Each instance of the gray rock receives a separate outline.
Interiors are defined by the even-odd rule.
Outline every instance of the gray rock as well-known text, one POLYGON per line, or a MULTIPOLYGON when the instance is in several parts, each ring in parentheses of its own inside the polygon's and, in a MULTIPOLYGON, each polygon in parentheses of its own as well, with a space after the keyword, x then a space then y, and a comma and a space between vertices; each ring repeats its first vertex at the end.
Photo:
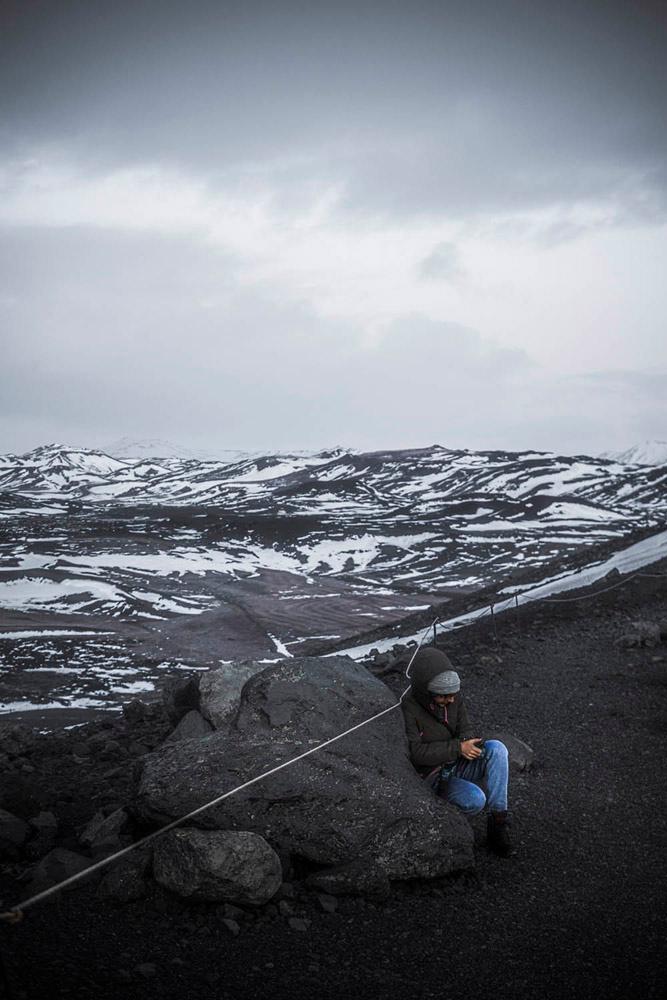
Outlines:
POLYGON ((34 738, 32 732, 27 726, 19 724, 12 725, 3 725, 0 731, 0 748, 2 752, 7 754, 10 759, 23 755, 25 751, 29 748, 34 738))
POLYGON ((293 929, 303 932, 307 931, 310 925, 310 921, 304 918, 290 917, 288 921, 288 925, 293 929))
MULTIPOLYGON (((94 863, 91 859, 63 848, 53 848, 39 863, 32 872, 30 883, 30 890, 33 894, 51 886, 59 883, 84 870, 94 863)), ((76 889, 84 880, 78 880, 63 891, 70 891, 76 889)))
POLYGON ((0 808, 0 857, 17 858, 20 849, 26 841, 30 833, 30 828, 28 824, 8 811, 0 808))
MULTIPOLYGON (((390 879, 440 876, 473 865, 473 832, 465 817, 426 788, 410 761, 401 709, 399 705, 376 720, 220 802, 197 817, 197 824, 212 829, 250 830, 266 838, 275 849, 324 867, 311 881, 325 892, 367 892, 387 894, 390 879)), ((219 797, 222 792, 288 760, 397 703, 387 687, 347 656, 283 661, 263 669, 245 683, 237 715, 205 741, 167 744, 145 758, 133 811, 147 821, 166 822, 219 797)))
POLYGON ((79 839, 81 844, 95 851, 118 846, 120 836, 127 828, 129 817, 125 809, 119 808, 106 817, 102 811, 98 811, 85 828, 79 839))
POLYGON ((167 680, 162 690, 163 705, 171 723, 175 726, 187 712, 193 709, 199 710, 199 675, 192 677, 174 677, 167 680))
POLYGON ((145 897, 148 888, 147 875, 152 855, 152 849, 149 845, 134 850, 112 863, 101 881, 97 891, 102 898, 121 903, 126 903, 145 897))
POLYGON ((183 716, 174 730, 167 738, 167 742, 177 742, 181 740, 201 738, 210 734, 213 730, 213 726, 196 710, 192 709, 183 716))
POLYGON ((181 897, 212 902, 226 900, 253 905, 263 904, 276 893, 282 881, 282 870, 278 856, 261 836, 248 831, 205 831, 193 828, 176 828, 155 839, 153 873, 157 882, 181 897))
POLYGON ((512 734, 503 731, 490 734, 487 738, 501 741, 507 746, 510 767, 520 771, 526 771, 531 769, 534 761, 534 752, 528 744, 512 734))
POLYGON ((616 640, 616 645, 622 648, 627 648, 646 647, 651 648, 657 646, 662 640, 662 625, 642 620, 637 620, 631 623, 630 630, 616 640))
POLYGON ((332 913, 336 911, 339 903, 335 897, 327 894, 322 893, 317 896, 318 903, 324 912, 332 913))
POLYGON ((41 857, 53 848, 58 830, 58 821, 53 812, 43 811, 30 819, 29 823, 32 830, 32 835, 27 846, 27 852, 30 858, 41 857))
POLYGON ((147 705, 139 699, 134 699, 122 706, 122 712, 125 719, 131 724, 135 724, 141 722, 146 718, 147 712, 147 705))
POLYGON ((246 912, 241 908, 230 903, 224 903, 222 911, 222 919, 231 919, 235 921, 243 920, 246 916, 246 912))
POLYGON ((249 660, 224 664, 201 676, 199 681, 200 703, 200 713, 216 730, 225 727, 232 719, 239 708, 241 691, 246 681, 266 668, 266 664, 249 660))
POLYGON ((55 832, 58 827, 58 820, 54 813, 50 811, 41 811, 41 812, 29 820, 30 826, 32 827, 38 832, 44 831, 55 832))

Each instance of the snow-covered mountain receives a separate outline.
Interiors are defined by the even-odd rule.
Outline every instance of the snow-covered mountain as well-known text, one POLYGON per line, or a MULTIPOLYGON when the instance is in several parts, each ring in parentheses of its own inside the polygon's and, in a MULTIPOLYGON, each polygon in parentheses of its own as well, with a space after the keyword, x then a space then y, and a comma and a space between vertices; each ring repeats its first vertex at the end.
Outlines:
POLYGON ((651 440, 643 442, 623 451, 603 453, 601 457, 623 464, 634 464, 658 466, 667 464, 667 441, 651 440))
POLYGON ((104 452, 118 459, 141 458, 155 459, 174 458, 205 460, 211 460, 234 461, 254 453, 235 449, 221 449, 216 452, 205 450, 187 448, 166 440, 154 438, 148 439, 134 439, 126 436, 112 442, 104 448, 104 452))
POLYGON ((667 467, 630 466, 605 460, 540 453, 473 452, 441 448, 363 453, 338 449, 324 452, 242 456, 228 462, 182 458, 114 458, 99 451, 46 445, 24 455, 0 456, 0 518, 16 541, 2 546, 0 606, 24 609, 39 605, 52 609, 145 618, 197 613, 217 600, 211 591, 189 596, 183 582, 197 577, 231 585, 269 571, 289 574, 302 582, 325 578, 371 593, 385 588, 434 595, 460 588, 470 590, 499 583, 518 572, 559 560, 567 565, 581 546, 625 536, 638 527, 662 523, 667 509, 667 467))
POLYGON ((96 450, 47 445, 26 454, 0 456, 0 697, 3 672, 16 676, 17 661, 24 664, 30 683, 58 667, 59 684, 71 669, 81 694, 80 676, 118 691, 119 673, 131 684, 145 684, 146 656, 158 667, 192 661, 318 652, 433 606, 446 604, 454 615, 477 594, 503 591, 562 573, 592 559, 598 545, 612 550, 641 529, 662 527, 667 513, 667 466, 645 466, 583 456, 568 457, 542 452, 466 451, 440 447, 363 453, 344 449, 283 454, 236 454, 228 461, 175 456, 117 458, 96 450), (89 639, 68 638, 66 630, 93 628, 89 639), (11 641, 13 652, 3 660, 2 643, 11 641), (18 628, 27 633, 17 654, 18 628))

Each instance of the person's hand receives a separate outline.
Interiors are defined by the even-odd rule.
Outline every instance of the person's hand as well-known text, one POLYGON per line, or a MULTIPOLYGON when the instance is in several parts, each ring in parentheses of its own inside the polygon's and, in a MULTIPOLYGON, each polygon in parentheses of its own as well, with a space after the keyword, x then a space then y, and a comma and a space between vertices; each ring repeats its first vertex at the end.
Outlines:
POLYGON ((468 760, 473 760, 481 756, 483 751, 481 747, 477 745, 479 738, 472 738, 461 742, 460 751, 461 756, 468 760))

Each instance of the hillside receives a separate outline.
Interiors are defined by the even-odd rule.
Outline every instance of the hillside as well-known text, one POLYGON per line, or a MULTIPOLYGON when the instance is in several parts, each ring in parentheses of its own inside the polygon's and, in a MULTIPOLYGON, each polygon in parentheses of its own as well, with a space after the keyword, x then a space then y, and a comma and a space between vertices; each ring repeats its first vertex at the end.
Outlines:
POLYGON ((665 524, 667 467, 629 465, 582 456, 573 458, 546 453, 473 452, 434 447, 417 450, 359 453, 337 448, 326 452, 235 456, 231 462, 187 457, 115 457, 98 451, 47 445, 24 455, 0 456, 0 710, 15 711, 44 706, 96 709, 115 706, 131 693, 149 693, 165 673, 246 657, 265 659, 346 648, 368 636, 399 635, 436 610, 448 619, 495 597, 598 561, 665 524))

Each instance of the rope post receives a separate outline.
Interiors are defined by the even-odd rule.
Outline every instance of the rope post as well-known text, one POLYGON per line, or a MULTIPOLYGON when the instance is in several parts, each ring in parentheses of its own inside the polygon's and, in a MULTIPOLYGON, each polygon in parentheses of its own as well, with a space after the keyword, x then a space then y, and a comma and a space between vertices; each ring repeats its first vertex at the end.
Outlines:
POLYGON ((517 627, 519 634, 521 631, 521 625, 519 609, 519 603, 518 594, 515 594, 515 603, 516 615, 517 627))
POLYGON ((494 641, 497 645, 498 640, 497 631, 496 621, 494 611, 494 605, 493 601, 490 605, 490 612, 492 621, 494 637, 494 641))
POLYGON ((433 624, 433 643, 434 647, 436 646, 437 642, 437 636, 436 621, 434 621, 433 624))

